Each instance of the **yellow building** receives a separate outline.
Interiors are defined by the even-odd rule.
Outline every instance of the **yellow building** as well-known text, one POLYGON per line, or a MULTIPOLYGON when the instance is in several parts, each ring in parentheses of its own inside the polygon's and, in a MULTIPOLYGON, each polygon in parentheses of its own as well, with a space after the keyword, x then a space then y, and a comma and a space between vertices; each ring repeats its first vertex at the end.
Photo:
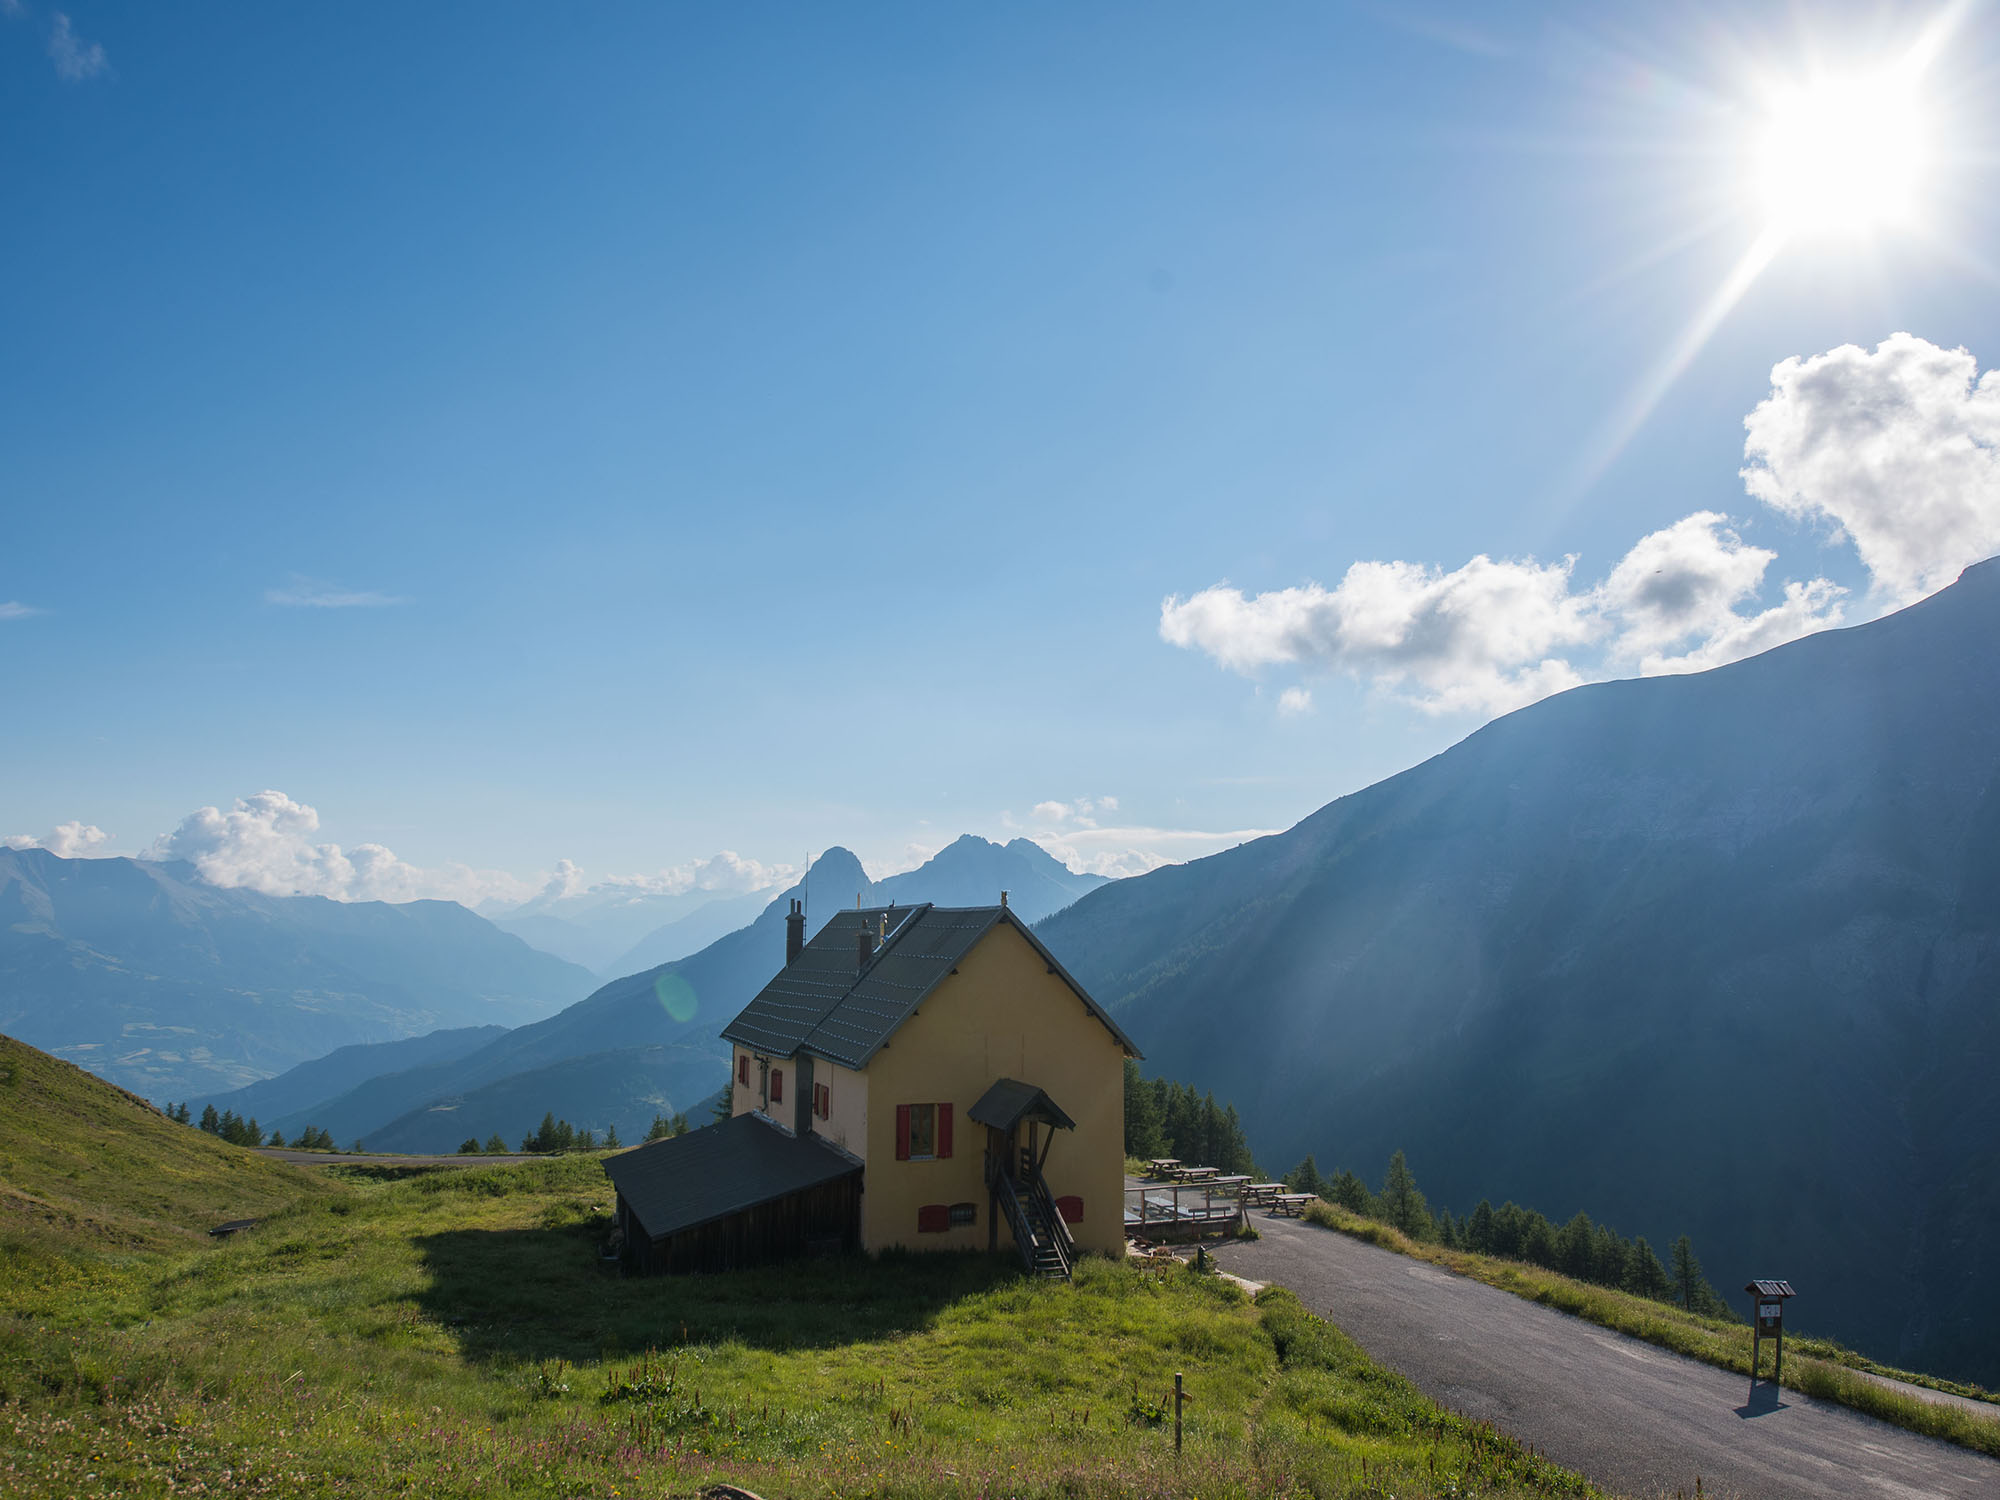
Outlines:
POLYGON ((796 901, 788 922, 787 965, 721 1033, 733 1046, 731 1120, 612 1159, 627 1243, 645 1269, 710 1268, 835 1243, 866 1248, 1013 1248, 1036 1271, 1063 1275, 1081 1251, 1123 1254, 1123 1063, 1135 1046, 1007 906, 983 908, 891 907, 841 912, 808 942, 796 901))

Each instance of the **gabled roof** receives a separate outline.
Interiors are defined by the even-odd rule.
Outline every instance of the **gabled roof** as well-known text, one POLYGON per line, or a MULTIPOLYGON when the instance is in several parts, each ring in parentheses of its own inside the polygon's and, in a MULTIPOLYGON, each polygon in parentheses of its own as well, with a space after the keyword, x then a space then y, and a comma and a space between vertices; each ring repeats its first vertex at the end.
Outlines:
POLYGON ((945 908, 928 905, 839 911, 721 1033, 723 1038, 775 1057, 804 1051, 850 1068, 863 1068, 895 1031, 977 943, 1000 924, 1017 930, 1131 1057, 1141 1057, 1134 1044, 1007 907, 945 908), (885 923, 889 933, 866 966, 857 969, 857 938, 862 932, 880 933, 885 923))
POLYGON ((659 1239, 862 1170, 861 1163, 812 1136, 795 1137, 756 1114, 744 1114, 679 1136, 657 1140, 607 1158, 604 1169, 650 1239, 659 1239))
POLYGON ((1058 1128, 1075 1129, 1075 1122, 1038 1087, 1011 1079, 1002 1079, 995 1082, 967 1112, 971 1121, 1010 1133, 1023 1118, 1033 1117, 1058 1128))

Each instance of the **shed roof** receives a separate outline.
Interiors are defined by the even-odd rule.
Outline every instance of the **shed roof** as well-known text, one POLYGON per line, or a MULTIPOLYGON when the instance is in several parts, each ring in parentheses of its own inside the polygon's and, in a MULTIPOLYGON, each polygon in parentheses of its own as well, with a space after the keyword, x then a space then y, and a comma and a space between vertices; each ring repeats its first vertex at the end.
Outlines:
POLYGON ((1769 1298, 1790 1298, 1796 1294, 1788 1281, 1771 1279, 1755 1279, 1746 1285, 1745 1291, 1757 1296, 1769 1298))
POLYGON ((775 1057, 806 1051, 850 1068, 861 1068, 975 945, 997 926, 1009 925, 1021 934, 1132 1058, 1142 1056, 1128 1037, 1008 907, 947 908, 925 905, 839 911, 721 1032, 723 1038, 775 1057), (879 935, 888 929, 866 966, 857 964, 857 938, 865 932, 879 935))
POLYGON ((1011 1079, 1001 1079, 991 1086, 969 1110, 968 1115, 973 1122, 990 1126, 1009 1132, 1024 1118, 1031 1116, 1060 1128, 1075 1129, 1075 1123, 1039 1087, 1011 1079))
POLYGON ((863 1170, 860 1162, 812 1136, 798 1137, 753 1112, 608 1157, 604 1170, 651 1239, 656 1240, 863 1170))

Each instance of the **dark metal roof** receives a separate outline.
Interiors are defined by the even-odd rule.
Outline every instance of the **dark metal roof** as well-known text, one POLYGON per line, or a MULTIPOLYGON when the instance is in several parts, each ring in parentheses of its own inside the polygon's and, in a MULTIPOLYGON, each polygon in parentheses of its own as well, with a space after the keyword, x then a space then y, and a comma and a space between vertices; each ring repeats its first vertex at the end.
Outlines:
POLYGON ((1745 1291, 1757 1296, 1766 1297, 1788 1298, 1796 1295, 1788 1281, 1779 1280, 1756 1279, 1746 1285, 1745 1291))
POLYGON ((991 1086, 967 1112, 973 1122, 990 1126, 1009 1132, 1024 1118, 1032 1116, 1059 1128, 1074 1129, 1075 1123, 1038 1087, 1012 1079, 1001 1079, 991 1086))
POLYGON ((605 1172, 649 1236, 656 1240, 862 1170, 861 1163, 812 1136, 794 1137, 756 1114, 745 1114, 688 1133, 648 1143, 606 1159, 605 1172))
POLYGON ((839 911, 721 1033, 723 1038, 775 1057, 805 1051, 851 1068, 863 1068, 899 1026, 990 930, 1004 922, 1020 932, 1132 1058, 1141 1056, 1131 1041, 1008 908, 1002 906, 954 909, 926 905, 839 911), (878 947, 865 967, 858 964, 858 937, 865 932, 877 936, 878 947))

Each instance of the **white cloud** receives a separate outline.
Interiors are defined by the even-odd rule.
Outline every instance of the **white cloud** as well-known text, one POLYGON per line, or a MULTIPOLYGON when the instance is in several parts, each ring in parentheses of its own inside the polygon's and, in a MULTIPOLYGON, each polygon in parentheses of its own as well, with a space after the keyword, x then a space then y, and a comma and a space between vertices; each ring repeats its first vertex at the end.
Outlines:
POLYGON ((1482 554, 1451 573, 1403 561, 1354 563, 1332 591, 1316 583, 1249 596, 1224 584, 1162 602, 1159 634, 1171 644, 1203 651, 1225 667, 1246 674, 1279 664, 1346 672, 1404 692, 1425 710, 1501 712, 1583 680, 1555 651, 1588 641, 1600 629, 1587 600, 1569 588, 1574 559, 1543 565, 1530 560, 1497 562, 1482 554))
POLYGON ((1794 517, 1831 523, 1835 540, 1851 539, 1882 603, 1904 604, 1951 583, 1964 567, 2000 551, 2000 373, 1979 374, 1975 358, 1964 349, 1946 350, 1907 333, 1897 333, 1871 352, 1849 344, 1807 359, 1789 358, 1772 369, 1773 393, 1746 418, 1744 482, 1751 495, 1794 517))
POLYGON ((692 861, 648 874, 613 876, 591 889, 624 888, 644 893, 677 895, 696 890, 730 894, 749 893, 792 881, 802 872, 796 864, 766 863, 743 857, 734 851, 723 850, 705 859, 692 861))
POLYGON ((1294 685, 1284 689, 1280 695, 1278 703, 1278 711, 1281 715, 1292 716, 1304 714, 1310 710, 1312 700, 1310 689, 1294 685))
MULTIPOLYGON (((1069 801, 1050 800, 1037 803, 1031 810, 1032 818, 1042 824, 1054 825, 1071 824, 1080 828, 1096 828, 1100 814, 1114 812, 1119 808, 1116 796, 1086 797, 1073 798, 1069 801)), ((1010 816, 1007 820, 1007 826, 1014 827, 1010 816)))
POLYGON ((1072 827, 1037 831, 1031 835, 1034 842, 1074 871, 1121 878, 1212 854, 1281 830, 1254 829, 1221 831, 1126 826, 1122 827, 1072 827))
POLYGON ((43 613, 41 609, 15 601, 0 602, 0 620, 11 620, 25 618, 43 613))
POLYGON ((144 858, 189 861, 204 881, 223 887, 243 887, 274 895, 318 895, 340 900, 405 901, 428 898, 456 900, 470 906, 484 899, 524 900, 536 886, 500 870, 478 870, 457 863, 432 870, 411 865, 380 844, 366 843, 350 848, 314 840, 320 826, 317 810, 278 791, 269 790, 238 800, 227 813, 213 806, 198 809, 146 850, 144 858))
POLYGON ((376 608, 393 606, 407 602, 402 598, 374 591, 348 589, 294 574, 286 587, 267 589, 263 597, 266 603, 288 607, 317 608, 376 608))
POLYGON ((76 35, 67 14, 58 12, 54 16, 47 49, 58 76, 66 81, 79 82, 100 75, 108 69, 108 60, 102 45, 85 42, 76 35))
POLYGON ((0 16, 10 20, 25 17, 28 13, 26 5, 20 0, 0 0, 0 16))
POLYGON ((0 836, 0 847, 21 850, 38 848, 64 858, 86 858, 108 841, 108 835, 100 828, 74 820, 57 826, 48 833, 39 837, 24 835, 0 836))

